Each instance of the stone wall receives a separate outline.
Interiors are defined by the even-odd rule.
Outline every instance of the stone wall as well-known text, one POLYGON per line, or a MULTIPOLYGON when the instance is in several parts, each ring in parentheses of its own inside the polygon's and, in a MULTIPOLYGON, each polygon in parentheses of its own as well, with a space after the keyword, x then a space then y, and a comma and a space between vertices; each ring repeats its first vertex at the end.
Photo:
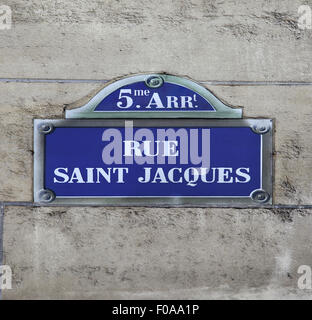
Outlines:
POLYGON ((11 30, 0 30, 0 191, 3 258, 2 264, 10 265, 13 272, 13 289, 1 292, 4 299, 53 298, 158 299, 263 298, 310 298, 311 291, 297 289, 298 267, 303 264, 312 266, 311 234, 312 222, 312 146, 311 142, 312 100, 312 30, 302 30, 297 27, 298 7, 303 3, 297 0, 271 1, 242 0, 224 1, 213 0, 93 1, 7 0, 6 4, 12 8, 13 22, 11 30), (32 184, 33 174, 33 118, 63 118, 65 106, 81 105, 85 99, 101 89, 106 82, 116 77, 141 72, 166 72, 179 75, 186 75, 200 82, 228 104, 243 107, 244 117, 262 117, 274 119, 274 206, 263 209, 215 208, 196 208, 40 207, 33 204, 32 184))

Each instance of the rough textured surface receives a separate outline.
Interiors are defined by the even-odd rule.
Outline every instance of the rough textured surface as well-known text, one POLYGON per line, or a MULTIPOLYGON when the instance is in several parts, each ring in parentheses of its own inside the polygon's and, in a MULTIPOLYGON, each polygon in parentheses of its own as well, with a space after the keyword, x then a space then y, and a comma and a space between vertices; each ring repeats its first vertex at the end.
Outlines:
POLYGON ((302 4, 301 0, 272 1, 244 0, 229 1, 209 0, 192 0, 114 1, 80 0, 76 1, 38 0, 28 2, 17 0, 12 0, 8 3, 13 9, 13 28, 9 31, 0 33, 0 58, 1 64, 0 77, 71 78, 109 79, 113 77, 135 72, 160 71, 187 75, 199 80, 302 80, 311 81, 312 61, 311 62, 312 36, 311 30, 300 30, 297 25, 298 6, 302 4))
POLYGON ((312 30, 299 30, 297 24, 299 5, 310 3, 300 0, 192 0, 110 1, 8 0, 5 4, 10 5, 13 13, 13 25, 11 30, 0 30, 0 183, 0 201, 11 201, 4 206, 4 262, 13 268, 13 289, 2 291, 5 299, 81 298, 128 299, 290 299, 311 298, 311 290, 298 290, 298 267, 304 264, 312 267, 311 239, 312 211, 299 206, 312 204, 312 151, 311 136, 312 30), (102 87, 93 80, 110 79, 128 74, 161 71, 190 77, 197 81, 231 83, 235 81, 236 86, 208 86, 218 97, 230 104, 243 107, 245 117, 273 118, 275 125, 274 143, 275 147, 274 203, 289 205, 296 209, 212 209, 184 208, 176 209, 144 208, 32 207, 33 151, 33 118, 62 118, 65 107, 77 107, 102 87), (57 83, 52 79, 90 79, 90 83, 57 83), (16 78, 26 82, 41 78, 52 83, 5 83, 16 78), (309 86, 295 86, 296 81, 308 82, 309 86), (274 86, 275 81, 287 82, 287 86, 274 86), (241 86, 241 81, 250 81, 253 86, 241 86), (29 201, 19 207, 15 206, 17 201, 29 201))
MULTIPOLYGON (((312 97, 311 87, 243 86, 226 87, 220 86, 208 86, 212 91, 222 99, 235 105, 244 107, 244 117, 260 117, 273 118, 275 122, 275 171, 274 202, 285 204, 312 204, 312 170, 312 147, 310 139, 311 133, 312 110, 310 104, 312 97)), ((0 162, 0 199, 7 201, 32 201, 32 156, 33 148, 32 144, 33 134, 32 119, 37 118, 63 118, 63 108, 68 104, 82 105, 82 98, 102 88, 97 84, 49 84, 1 83, 0 88, 0 132, 1 136, 0 145, 0 152, 3 161, 0 162)))
POLYGON ((6 209, 4 221, 4 261, 11 266, 14 274, 13 289, 9 291, 4 291, 4 298, 41 298, 104 298, 108 299, 131 298, 235 298, 290 298, 308 296, 305 291, 297 289, 298 267, 302 264, 312 265, 312 255, 310 245, 312 221, 311 210, 288 210, 288 220, 284 219, 285 213, 277 210, 193 209, 128 208, 53 208, 11 207, 6 209))

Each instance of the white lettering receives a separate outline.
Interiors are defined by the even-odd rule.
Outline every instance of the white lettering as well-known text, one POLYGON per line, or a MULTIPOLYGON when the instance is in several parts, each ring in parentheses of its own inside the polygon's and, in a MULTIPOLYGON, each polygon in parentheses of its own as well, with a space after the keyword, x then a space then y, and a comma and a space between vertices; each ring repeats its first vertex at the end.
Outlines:
POLYGON ((68 172, 68 168, 56 168, 54 171, 55 176, 62 178, 64 179, 62 181, 58 180, 54 177, 54 178, 53 182, 56 183, 64 183, 68 182, 69 178, 67 174, 63 172, 60 171, 62 170, 66 172, 68 172))

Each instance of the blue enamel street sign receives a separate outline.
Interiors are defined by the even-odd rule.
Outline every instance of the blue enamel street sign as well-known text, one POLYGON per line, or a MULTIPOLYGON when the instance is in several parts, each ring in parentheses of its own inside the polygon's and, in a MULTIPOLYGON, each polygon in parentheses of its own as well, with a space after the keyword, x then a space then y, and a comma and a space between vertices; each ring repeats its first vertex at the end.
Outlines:
POLYGON ((260 206, 272 203, 272 121, 268 119, 242 119, 242 109, 231 107, 225 104, 206 88, 188 79, 166 74, 141 74, 123 78, 108 84, 83 106, 65 112, 66 120, 34 120, 34 202, 63 204, 189 206, 225 205, 260 206))
POLYGON ((239 108, 232 108, 226 105, 208 90, 202 86, 190 80, 183 78, 170 75, 158 74, 151 74, 149 75, 138 75, 124 78, 108 85, 82 107, 71 110, 66 110, 66 118, 126 118, 130 117, 139 118, 200 118, 242 118, 242 110, 239 108))
POLYGON ((64 204, 147 205, 183 205, 204 206, 213 204, 220 205, 262 205, 272 203, 272 121, 267 119, 215 120, 169 119, 93 120, 35 120, 34 125, 35 153, 35 166, 34 197, 36 202, 64 204))
POLYGON ((95 112, 118 111, 125 110, 129 112, 137 111, 139 110, 148 112, 151 111, 159 110, 175 112, 184 111, 197 111, 199 110, 215 112, 215 110, 211 104, 204 97, 192 90, 177 84, 169 83, 164 83, 158 88, 149 88, 145 81, 138 82, 123 86, 118 90, 111 93, 100 102, 94 110, 95 112))

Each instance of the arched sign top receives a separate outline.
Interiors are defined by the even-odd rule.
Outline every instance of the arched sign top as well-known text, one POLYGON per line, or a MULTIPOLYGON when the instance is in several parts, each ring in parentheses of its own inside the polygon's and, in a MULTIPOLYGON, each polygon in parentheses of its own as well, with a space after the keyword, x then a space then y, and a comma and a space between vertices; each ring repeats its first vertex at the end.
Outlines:
POLYGON ((242 118, 242 110, 239 108, 232 108, 226 105, 215 96, 206 88, 188 79, 171 75, 163 74, 142 74, 123 78, 107 85, 91 99, 88 103, 81 107, 71 110, 66 110, 66 118, 153 118, 242 118))

